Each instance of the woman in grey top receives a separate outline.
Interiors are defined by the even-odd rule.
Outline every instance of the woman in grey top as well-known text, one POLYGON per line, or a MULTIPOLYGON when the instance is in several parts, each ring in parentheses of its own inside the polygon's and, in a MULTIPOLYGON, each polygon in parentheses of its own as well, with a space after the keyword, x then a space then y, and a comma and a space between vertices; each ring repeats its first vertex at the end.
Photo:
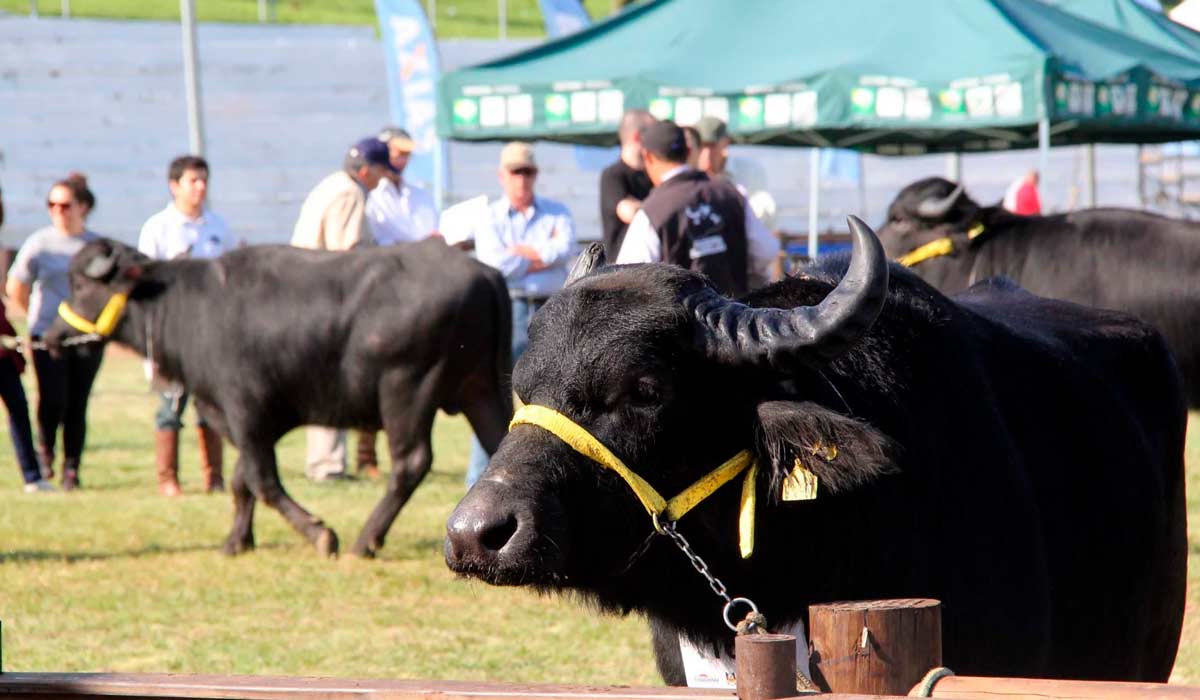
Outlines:
MULTIPOLYGON (((22 245, 9 272, 5 291, 18 308, 26 311, 31 335, 36 341, 53 323, 59 304, 69 296, 68 268, 71 258, 89 241, 99 237, 86 229, 85 220, 96 202, 82 175, 74 174, 52 186, 48 196, 47 204, 52 225, 34 232, 22 245)), ((63 429, 63 459, 62 488, 69 491, 80 486, 78 471, 86 434, 86 410, 91 387, 102 360, 103 345, 84 344, 63 349, 57 358, 45 350, 33 350, 33 361, 39 392, 37 411, 38 455, 44 478, 52 479, 56 437, 59 426, 63 429)))

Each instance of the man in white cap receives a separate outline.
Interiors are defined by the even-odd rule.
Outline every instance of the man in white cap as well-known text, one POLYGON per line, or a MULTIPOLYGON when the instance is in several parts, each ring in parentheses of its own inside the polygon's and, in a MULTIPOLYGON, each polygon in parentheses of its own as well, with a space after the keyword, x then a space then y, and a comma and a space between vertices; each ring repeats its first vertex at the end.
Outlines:
MULTIPOLYGON (((576 236, 571 214, 563 204, 534 194, 538 168, 532 147, 527 143, 511 142, 502 149, 498 176, 504 195, 488 205, 488 218, 477 225, 474 232, 476 257, 481 261, 499 270, 504 274, 512 302, 512 363, 516 362, 528 344, 528 325, 533 315, 553 293, 564 285, 568 271, 567 266, 575 250, 576 236)), ((486 469, 488 459, 478 440, 474 440, 466 480, 469 488, 486 469)))
POLYGON ((369 195, 366 207, 367 215, 377 245, 390 245, 395 243, 420 240, 436 233, 438 216, 432 196, 427 191, 404 178, 404 172, 416 144, 406 130, 398 127, 387 127, 381 131, 378 139, 388 147, 389 160, 394 170, 388 171, 369 195))
MULTIPOLYGON (((436 234, 438 215, 434 201, 428 191, 411 183, 403 175, 416 144, 407 131, 399 127, 385 127, 377 138, 387 146, 389 161, 393 169, 385 172, 366 200, 366 215, 376 244, 381 246, 420 240, 436 234)), ((356 469, 359 475, 374 479, 379 476, 378 461, 376 450, 377 432, 364 430, 357 433, 356 469)))

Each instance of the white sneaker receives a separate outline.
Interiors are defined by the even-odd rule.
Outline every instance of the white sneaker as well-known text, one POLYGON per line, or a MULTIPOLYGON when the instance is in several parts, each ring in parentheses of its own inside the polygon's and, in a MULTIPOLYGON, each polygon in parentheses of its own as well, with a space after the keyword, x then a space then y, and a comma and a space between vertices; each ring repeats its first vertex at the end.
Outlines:
POLYGON ((24 492, 29 494, 47 492, 52 492, 57 490, 53 483, 46 479, 42 479, 35 482, 24 484, 24 492))

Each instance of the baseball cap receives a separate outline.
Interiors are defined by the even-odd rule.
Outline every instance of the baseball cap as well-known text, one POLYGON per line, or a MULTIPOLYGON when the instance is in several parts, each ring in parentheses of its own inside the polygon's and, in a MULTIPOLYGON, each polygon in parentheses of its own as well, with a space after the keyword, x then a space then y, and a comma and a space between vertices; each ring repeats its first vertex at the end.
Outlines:
POLYGON ((394 145, 399 149, 406 152, 411 152, 415 149, 416 143, 405 129, 393 126, 383 128, 378 137, 379 140, 390 146, 394 145))
POLYGON ((362 165, 379 165, 392 172, 398 172, 396 168, 391 164, 387 144, 375 137, 371 137, 360 140, 349 149, 346 158, 347 164, 354 169, 362 165))
POLYGON ((641 143, 646 150, 658 157, 674 163, 682 163, 686 161, 688 150, 684 133, 682 128, 672 121, 659 121, 646 126, 641 132, 641 143))
POLYGON ((502 149, 500 157, 500 167, 507 170, 513 170, 521 168, 537 168, 537 166, 532 147, 530 144, 522 142, 511 142, 502 149))
POLYGON ((726 123, 722 120, 713 116, 706 116, 699 120, 695 126, 700 136, 701 143, 716 143, 726 138, 728 135, 726 123))

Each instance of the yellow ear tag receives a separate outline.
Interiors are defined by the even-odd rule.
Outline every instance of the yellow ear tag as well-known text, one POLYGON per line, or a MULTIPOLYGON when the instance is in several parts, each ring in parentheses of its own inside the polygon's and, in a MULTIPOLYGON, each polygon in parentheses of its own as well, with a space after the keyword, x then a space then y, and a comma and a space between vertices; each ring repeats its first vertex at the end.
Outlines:
POLYGON ((810 448, 812 455, 821 457, 827 461, 834 461, 838 455, 838 449, 836 445, 825 445, 822 443, 818 442, 810 448))
POLYGON ((985 231, 985 227, 982 223, 978 223, 967 232, 968 239, 972 240, 979 236, 985 231))
POLYGON ((790 474, 784 479, 782 486, 782 500, 787 501, 800 501, 813 500, 817 497, 818 479, 817 475, 807 469, 797 457, 794 463, 794 467, 790 474))

